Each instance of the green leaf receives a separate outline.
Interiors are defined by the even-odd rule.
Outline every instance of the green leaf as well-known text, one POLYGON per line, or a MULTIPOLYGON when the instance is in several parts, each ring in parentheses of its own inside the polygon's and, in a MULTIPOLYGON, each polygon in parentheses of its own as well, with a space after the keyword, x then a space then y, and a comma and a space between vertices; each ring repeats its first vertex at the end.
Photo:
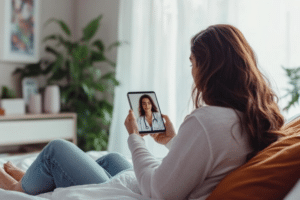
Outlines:
POLYGON ((68 74, 67 70, 63 70, 62 67, 63 67, 64 59, 62 55, 60 54, 57 58, 55 62, 52 63, 47 67, 45 71, 43 71, 44 74, 49 73, 49 71, 53 72, 53 73, 49 79, 47 81, 48 84, 52 83, 52 81, 55 81, 63 79, 64 77, 68 75, 68 74))
POLYGON ((68 71, 70 71, 70 62, 72 62, 68 59, 66 60, 65 61, 65 66, 68 71))
POLYGON ((53 74, 50 78, 49 81, 57 81, 62 80, 65 76, 66 78, 67 72, 67 71, 60 68, 58 68, 53 74))
POLYGON ((115 42, 110 45, 109 46, 107 49, 109 52, 112 48, 117 47, 123 44, 124 43, 125 44, 129 44, 127 42, 123 42, 117 41, 115 42))
POLYGON ((69 54, 72 54, 73 49, 77 48, 78 44, 77 43, 73 43, 69 41, 65 41, 65 43, 63 43, 63 44, 68 51, 69 54))
POLYGON ((80 71, 78 62, 72 61, 70 63, 70 72, 71 76, 75 79, 76 82, 78 80, 80 75, 79 74, 80 71))
POLYGON ((98 107, 104 107, 112 116, 113 109, 113 105, 107 101, 105 100, 100 100, 98 105, 100 106, 98 107))
POLYGON ((104 79, 109 80, 111 80, 112 81, 114 85, 119 85, 120 84, 119 81, 118 82, 115 78, 115 72, 110 72, 106 74, 99 79, 102 80, 106 80, 104 79))
POLYGON ((42 74, 42 70, 40 64, 40 62, 35 64, 30 64, 26 65, 23 71, 23 75, 27 77, 30 76, 38 76, 42 74))
POLYGON ((1 99, 5 99, 16 98, 16 94, 14 90, 9 88, 6 86, 2 86, 2 88, 1 99))
MULTIPOLYGON (((85 120, 83 121, 82 122, 86 121, 88 116, 90 116, 91 113, 89 109, 89 105, 85 102, 81 101, 83 100, 78 99, 77 98, 75 102, 74 100, 74 107, 75 107, 77 112, 79 116, 80 121, 81 120, 85 120)), ((87 126, 89 125, 87 124, 86 124, 87 126)))
POLYGON ((102 119, 102 123, 105 125, 109 125, 110 124, 112 119, 110 114, 107 110, 103 110, 104 116, 102 119))
POLYGON ((58 36, 55 34, 47 36, 43 39, 43 42, 47 42, 49 40, 56 40, 58 36))
POLYGON ((283 109, 287 111, 289 110, 291 106, 295 105, 299 100, 300 80, 300 76, 299 71, 300 73, 300 67, 296 68, 286 68, 282 67, 286 72, 286 73, 290 80, 289 79, 289 83, 292 87, 292 90, 288 89, 286 91, 288 92, 281 98, 291 97, 291 99, 288 103, 288 105, 283 109))
POLYGON ((91 63, 95 62, 99 62, 107 60, 106 59, 104 55, 102 55, 104 54, 99 52, 93 51, 91 53, 91 63))
POLYGON ((43 75, 46 75, 52 71, 55 66, 57 66, 56 62, 52 62, 49 64, 48 65, 44 71, 43 70, 43 75))
POLYGON ((94 41, 92 45, 97 47, 100 52, 101 52, 105 51, 105 47, 102 41, 101 40, 98 40, 94 41))
POLYGON ((84 41, 88 41, 94 36, 98 29, 100 20, 101 20, 102 16, 101 14, 100 16, 99 16, 91 21, 83 30, 83 36, 82 40, 84 41))
POLYGON ((56 56, 60 55, 60 53, 53 48, 49 46, 46 46, 45 51, 52 54, 56 56))
POLYGON ((94 139, 92 140, 94 140, 93 144, 94 144, 96 150, 98 151, 102 151, 106 149, 108 142, 108 135, 105 130, 100 130, 96 135, 94 139))
POLYGON ((62 45, 66 48, 69 54, 71 54, 73 49, 77 48, 78 47, 78 43, 74 42, 76 43, 73 43, 69 40, 64 39, 61 35, 59 35, 57 36, 58 42, 59 47, 61 45, 62 45))
POLYGON ((81 84, 82 87, 85 93, 88 97, 88 98, 90 102, 95 95, 95 89, 92 87, 91 86, 88 82, 85 82, 81 84))
POLYGON ((115 72, 109 72, 107 73, 100 78, 102 79, 110 79, 115 76, 115 72))
POLYGON ((97 80, 101 77, 101 73, 102 74, 100 69, 95 68, 91 68, 93 69, 93 74, 96 80, 97 80))
POLYGON ((44 26, 46 26, 52 22, 54 22, 58 23, 63 31, 69 36, 71 36, 71 32, 69 28, 65 22, 61 20, 59 20, 55 18, 50 18, 50 19, 46 21, 44 26))
POLYGON ((71 94, 75 92, 76 88, 72 85, 71 85, 66 88, 62 88, 61 91, 61 99, 63 104, 67 104, 69 102, 70 96, 71 94))
POLYGON ((105 91, 106 87, 102 84, 98 82, 93 82, 92 84, 91 82, 91 87, 92 87, 96 90, 100 91, 101 92, 105 91))
POLYGON ((53 73, 54 72, 58 69, 62 69, 63 67, 64 62, 64 58, 62 54, 59 54, 55 62, 55 65, 52 69, 53 73))
POLYGON ((105 61, 111 65, 111 66, 116 67, 116 63, 106 58, 106 60, 105 61))
POLYGON ((101 117, 101 123, 106 126, 107 124, 108 126, 111 122, 112 118, 112 114, 110 108, 104 105, 99 104, 99 105, 97 108, 96 106, 97 114, 99 117, 100 119, 101 117))
POLYGON ((89 51, 88 47, 86 46, 88 45, 80 45, 79 47, 78 45, 76 49, 75 47, 73 54, 72 54, 74 59, 77 61, 81 62, 86 59, 87 59, 89 51))

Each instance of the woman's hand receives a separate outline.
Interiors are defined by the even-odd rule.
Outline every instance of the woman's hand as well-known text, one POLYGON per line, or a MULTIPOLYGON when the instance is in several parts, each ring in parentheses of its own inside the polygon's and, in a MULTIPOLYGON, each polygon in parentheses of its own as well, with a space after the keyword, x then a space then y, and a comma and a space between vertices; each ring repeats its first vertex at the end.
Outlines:
POLYGON ((130 108, 129 113, 126 119, 125 118, 125 123, 124 123, 129 134, 137 134, 139 135, 138 125, 136 119, 134 115, 134 113, 130 108))
POLYGON ((134 114, 133 109, 132 111, 130 108, 129 113, 126 119, 125 120, 124 125, 125 125, 127 130, 130 136, 130 134, 136 134, 141 136, 142 137, 147 135, 149 134, 139 134, 138 125, 135 117, 134 114))
POLYGON ((154 139, 157 143, 165 145, 166 144, 174 137, 176 136, 176 134, 172 123, 167 115, 163 115, 162 113, 162 116, 165 120, 166 132, 163 132, 152 134, 149 135, 154 138, 154 139))

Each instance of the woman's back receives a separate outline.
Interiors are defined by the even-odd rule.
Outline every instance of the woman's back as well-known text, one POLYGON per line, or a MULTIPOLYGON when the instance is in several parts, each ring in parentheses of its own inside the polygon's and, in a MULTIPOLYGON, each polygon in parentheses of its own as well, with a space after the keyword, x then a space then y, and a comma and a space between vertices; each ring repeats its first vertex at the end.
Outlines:
POLYGON ((130 149, 132 153, 135 172, 138 180, 140 180, 139 185, 141 190, 144 195, 156 198, 173 199, 182 199, 188 196, 192 199, 205 199, 212 191, 219 182, 230 172, 246 162, 247 154, 252 151, 249 145, 247 134, 241 132, 239 117, 233 109, 214 106, 207 106, 196 109, 187 117, 180 127, 177 136, 170 141, 171 145, 169 153, 161 162, 153 159, 152 155, 147 153, 146 148, 142 139, 133 134, 128 139, 130 149))
MULTIPOLYGON (((199 108, 192 112, 189 117, 195 117, 200 125, 203 127, 205 132, 199 130, 197 134, 205 134, 207 138, 210 148, 210 153, 211 157, 207 165, 207 170, 206 174, 202 174, 205 178, 202 183, 196 186, 192 192, 190 198, 196 198, 203 195, 207 196, 226 175, 246 162, 247 155, 253 151, 249 143, 249 139, 246 132, 242 132, 239 117, 242 117, 242 113, 229 108, 213 106, 204 106, 206 107, 199 108)), ((199 146, 199 152, 194 152, 202 155, 202 151, 208 151, 199 146)))

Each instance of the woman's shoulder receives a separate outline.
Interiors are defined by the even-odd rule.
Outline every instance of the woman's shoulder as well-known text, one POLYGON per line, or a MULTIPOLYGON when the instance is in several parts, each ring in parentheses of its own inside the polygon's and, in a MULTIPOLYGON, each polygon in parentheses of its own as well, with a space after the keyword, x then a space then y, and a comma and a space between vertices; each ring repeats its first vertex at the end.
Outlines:
POLYGON ((204 106, 193 111, 186 119, 187 123, 190 118, 191 120, 190 125, 194 125, 191 123, 199 123, 209 139, 210 143, 216 154, 221 154, 232 149, 236 148, 236 151, 249 152, 248 142, 248 138, 247 134, 243 134, 243 131, 240 120, 243 114, 240 111, 230 108, 214 106, 204 106))
POLYGON ((242 117, 242 113, 241 112, 231 108, 222 107, 218 106, 203 106, 192 111, 185 119, 187 119, 190 117, 194 117, 200 122, 204 125, 206 124, 212 125, 223 124, 227 124, 228 125, 233 124, 239 122, 240 118, 242 117))
POLYGON ((192 111, 190 114, 192 117, 192 115, 197 116, 205 116, 206 118, 209 117, 221 117, 231 115, 235 116, 239 115, 243 115, 242 114, 240 111, 230 108, 226 107, 214 106, 205 106, 198 108, 192 111))

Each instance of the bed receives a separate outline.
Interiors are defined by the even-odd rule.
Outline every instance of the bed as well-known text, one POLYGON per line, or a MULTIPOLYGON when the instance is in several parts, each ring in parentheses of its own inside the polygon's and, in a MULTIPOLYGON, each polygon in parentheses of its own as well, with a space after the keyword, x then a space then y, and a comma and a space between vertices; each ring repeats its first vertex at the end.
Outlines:
MULTIPOLYGON (((73 186, 65 188, 58 188, 51 192, 46 193, 34 196, 14 191, 9 191, 0 189, 0 199, 19 200, 88 200, 121 200, 153 200, 153 198, 146 198, 141 195, 138 188, 136 181, 132 176, 135 173, 132 171, 129 173, 117 175, 109 182, 104 184, 93 184, 87 185, 73 186)), ((1 167, 9 160, 13 162, 16 166, 26 171, 35 159, 39 153, 31 153, 24 155, 19 155, 11 156, 7 154, 0 155, 0 163, 1 167)), ((293 200, 300 199, 300 180, 284 199, 285 200, 293 200)), ((104 155, 108 153, 105 151, 90 151, 86 154, 95 160, 104 155)), ((132 162, 129 158, 128 160, 132 162)))
MULTIPOLYGON (((103 184, 95 184, 74 186, 65 188, 58 188, 51 192, 46 193, 34 196, 14 191, 9 191, 0 189, 0 199, 18 200, 22 199, 23 200, 87 200, 85 199, 94 200, 98 199, 105 200, 137 200, 135 199, 144 200, 152 199, 150 198, 146 198, 141 195, 135 180, 128 173, 124 174, 116 175, 110 182, 103 184)), ((30 153, 32 154, 10 156, 6 154, 0 156, 0 163, 1 167, 9 160, 13 162, 16 166, 26 171, 35 159, 39 153, 30 153)), ((104 151, 90 151, 86 153, 95 160, 108 152, 104 151)), ((131 173, 134 174, 133 170, 131 173)), ((129 159, 130 163, 132 161, 129 159)))

